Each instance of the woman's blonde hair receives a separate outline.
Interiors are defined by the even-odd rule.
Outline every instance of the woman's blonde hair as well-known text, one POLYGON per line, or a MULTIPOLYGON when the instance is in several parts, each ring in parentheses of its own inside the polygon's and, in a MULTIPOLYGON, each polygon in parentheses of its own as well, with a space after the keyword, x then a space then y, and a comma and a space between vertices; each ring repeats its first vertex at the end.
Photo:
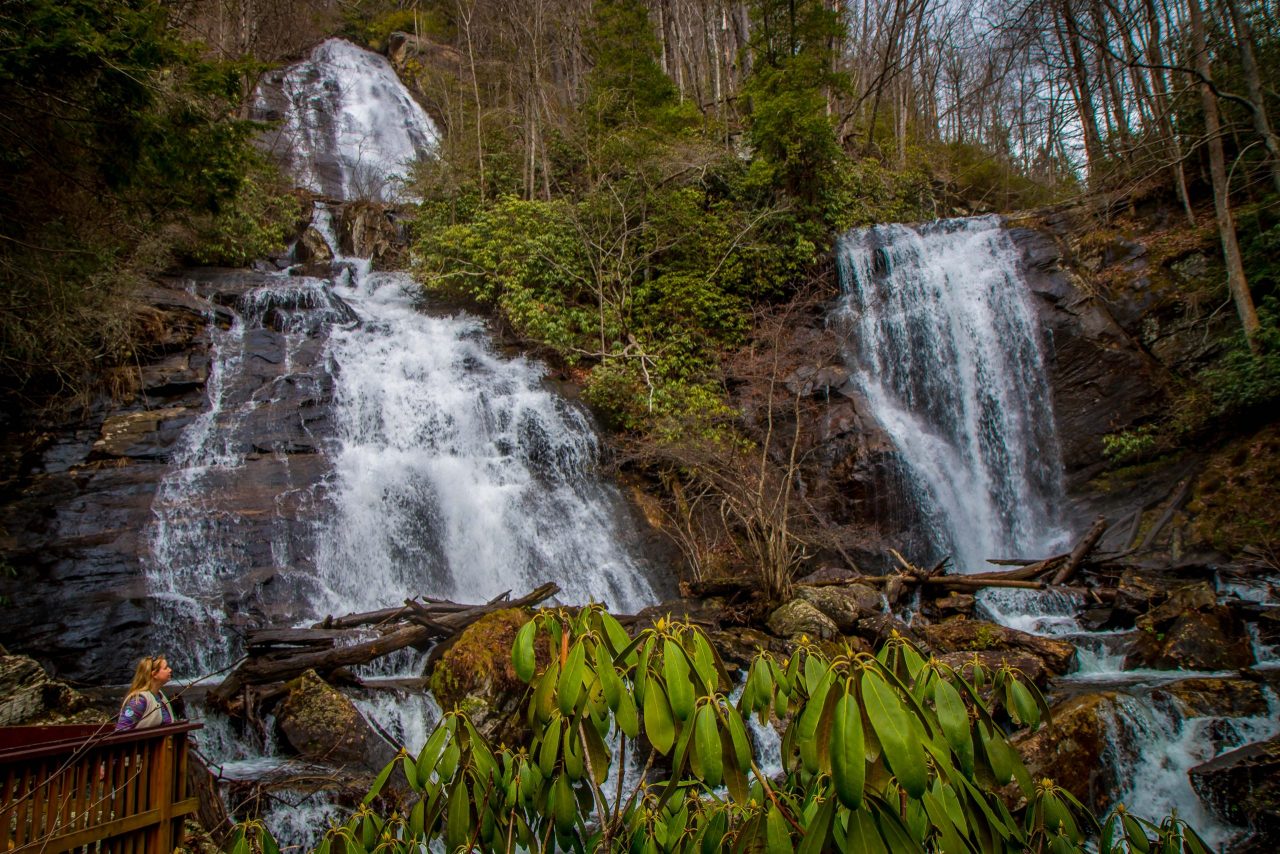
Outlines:
POLYGON ((157 672, 168 662, 164 655, 144 656, 138 663, 128 691, 124 699, 125 704, 135 696, 150 689, 153 674, 157 672))

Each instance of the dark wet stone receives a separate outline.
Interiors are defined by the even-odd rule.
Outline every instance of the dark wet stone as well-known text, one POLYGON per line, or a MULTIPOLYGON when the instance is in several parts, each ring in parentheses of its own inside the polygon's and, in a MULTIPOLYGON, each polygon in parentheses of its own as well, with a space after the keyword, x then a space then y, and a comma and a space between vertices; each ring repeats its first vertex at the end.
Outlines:
POLYGON ((1273 852, 1280 849, 1280 735, 1265 742, 1249 745, 1224 754, 1191 769, 1189 773, 1193 787, 1205 803, 1216 813, 1228 822, 1250 828, 1250 837, 1232 844, 1232 851, 1273 852))

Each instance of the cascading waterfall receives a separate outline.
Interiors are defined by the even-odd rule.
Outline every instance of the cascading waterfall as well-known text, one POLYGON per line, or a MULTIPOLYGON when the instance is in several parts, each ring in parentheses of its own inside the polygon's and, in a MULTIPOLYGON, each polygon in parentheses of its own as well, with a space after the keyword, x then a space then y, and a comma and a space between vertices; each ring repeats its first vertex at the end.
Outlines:
MULTIPOLYGON (((837 253, 845 296, 835 321, 847 334, 846 357, 854 384, 894 443, 935 550, 953 555, 959 571, 978 571, 990 557, 1041 556, 1060 552, 1070 537, 1058 520, 1063 497, 1060 457, 1035 315, 1020 267, 1020 254, 996 217, 983 217, 918 226, 886 225, 851 232, 839 241, 837 253)), ((1107 758, 1122 786, 1115 799, 1137 814, 1159 818, 1174 810, 1217 846, 1239 831, 1222 823, 1201 804, 1188 779, 1189 769, 1226 751, 1279 732, 1274 694, 1268 694, 1269 715, 1253 717, 1210 716, 1186 710, 1160 687, 1187 678, 1224 679, 1232 674, 1123 670, 1127 631, 1086 631, 1077 616, 1086 603, 1076 592, 986 589, 976 597, 981 616, 1025 632, 1068 640, 1077 647, 1076 670, 1061 681, 1070 690, 1114 690, 1116 700, 1099 705, 1107 725, 1107 758)), ((1265 600, 1267 590, 1243 590, 1239 583, 1218 592, 1265 600)), ((1255 643, 1260 660, 1272 650, 1255 643)))
MULTIPOLYGON (((632 553, 637 538, 619 493, 595 474, 600 447, 585 413, 544 388, 540 364, 495 353, 478 318, 426 314, 415 305, 416 286, 406 274, 373 272, 362 259, 341 259, 342 283, 280 274, 242 296, 230 330, 214 328, 208 411, 186 428, 174 466, 155 499, 149 584, 159 603, 158 623, 189 640, 175 653, 190 672, 208 673, 235 657, 223 595, 228 578, 263 569, 249 565, 233 503, 224 497, 253 473, 244 463, 254 448, 243 419, 257 407, 273 405, 272 388, 308 379, 292 372, 290 353, 327 334, 326 352, 335 434, 327 451, 332 471, 323 484, 296 485, 324 506, 306 543, 297 543, 282 523, 280 543, 271 543, 272 570, 293 594, 295 619, 387 607, 417 593, 474 602, 555 580, 565 602, 601 601, 621 611, 635 611, 655 599, 645 567, 632 553), (272 381, 259 386, 227 381, 246 367, 245 342, 268 318, 287 343, 272 381)), ((320 210, 320 231, 331 233, 320 210)))
POLYGON ((852 231, 839 240, 837 251, 844 296, 836 321, 847 331, 846 354, 854 382, 871 407, 871 414, 893 439, 937 551, 951 554, 959 571, 981 571, 988 558, 1052 553, 1068 536, 1056 519, 1063 492, 1060 456, 1035 317, 1020 269, 1019 254, 996 217, 941 221, 923 226, 885 225, 852 231))
MULTIPOLYGON (((232 579, 263 568, 255 567, 243 531, 245 521, 234 499, 237 490, 262 477, 262 469, 246 466, 251 455, 259 455, 251 416, 259 409, 287 405, 285 386, 316 381, 314 377, 294 371, 294 363, 313 338, 331 325, 350 321, 353 315, 320 279, 277 275, 240 295, 229 328, 222 328, 217 317, 209 319, 210 369, 206 387, 208 409, 185 428, 177 443, 168 474, 162 479, 152 503, 154 522, 147 534, 151 553, 145 567, 149 591, 155 603, 157 634, 166 650, 185 671, 194 675, 211 673, 225 666, 237 653, 234 635, 227 631, 226 589, 232 579), (260 367, 262 348, 250 355, 252 338, 270 336, 275 364, 257 381, 243 381, 243 375, 260 367), (183 644, 171 645, 171 638, 183 638, 183 644)), ((271 569, 302 585, 306 581, 297 571, 300 561, 294 528, 286 523, 286 508, 317 501, 316 484, 293 482, 286 454, 279 450, 274 455, 280 485, 275 502, 282 509, 270 530, 271 569)), ((299 589, 297 600, 305 602, 309 596, 299 589)))
MULTIPOLYGON (((234 659, 237 647, 230 623, 264 619, 241 612, 267 606, 267 619, 298 623, 321 615, 386 607, 418 594, 476 602, 554 580, 568 602, 600 601, 623 611, 636 611, 655 600, 630 513, 618 492, 595 473, 601 449, 585 412, 546 390, 540 364, 495 353, 478 318, 427 314, 417 304, 421 292, 406 274, 374 272, 368 259, 342 257, 328 207, 317 203, 314 223, 336 257, 331 278, 245 273, 212 287, 219 303, 234 303, 229 329, 224 315, 210 319, 209 410, 187 426, 155 501, 147 576, 162 636, 185 639, 172 653, 188 674, 208 673, 234 659), (250 416, 265 408, 304 433, 323 465, 300 466, 311 479, 295 476, 287 441, 264 447, 250 416), (249 549, 234 495, 241 489, 280 489, 266 549, 249 549), (264 457, 281 462, 271 484, 255 483, 264 457), (283 394, 305 384, 316 386, 308 397, 283 394)), ((411 160, 431 152, 436 129, 383 58, 333 38, 317 47, 308 59, 265 80, 255 99, 261 116, 283 118, 280 138, 297 181, 331 196, 375 198, 362 183, 403 176, 411 160)))
MULTIPOLYGON (((186 673, 206 673, 231 662, 237 653, 233 625, 240 621, 306 622, 322 615, 387 607, 418 594, 473 602, 555 581, 565 602, 599 601, 631 613, 656 600, 632 515, 618 491, 596 473, 601 449, 585 411, 548 391, 539 363, 496 353, 480 319, 426 312, 418 286, 404 273, 373 272, 370 260, 342 256, 328 204, 316 203, 313 222, 335 257, 330 278, 244 273, 193 287, 232 309, 210 319, 209 410, 187 426, 155 502, 147 576, 161 636, 186 673), (247 549, 245 520, 236 510, 236 490, 282 488, 272 519, 251 529, 268 532, 266 548, 247 549), (311 478, 294 477, 288 440, 255 440, 251 415, 264 408, 277 414, 318 462, 298 464, 311 478), (270 484, 252 483, 264 458, 283 467, 270 484), (302 397, 282 393, 301 385, 315 386, 302 397)), ((257 118, 281 118, 280 153, 300 183, 333 199, 395 199, 410 159, 430 151, 436 131, 382 58, 332 39, 303 62, 269 79, 256 98, 257 118)), ((440 709, 422 694, 396 697, 383 693, 357 702, 363 714, 412 751, 419 750, 440 709)), ((287 772, 292 760, 276 755, 274 745, 248 745, 209 714, 212 737, 205 753, 233 779, 287 772)), ((299 790, 297 800, 265 815, 278 838, 305 844, 334 809, 331 794, 299 790)), ((421 664, 408 655, 397 662, 417 674, 421 664)))
POLYGON ((1185 715, 1175 700, 1123 695, 1116 697, 1117 712, 1109 721, 1109 760, 1123 786, 1116 799, 1136 815, 1158 818, 1175 810, 1217 851, 1241 831, 1223 823, 1204 806, 1193 788, 1187 773, 1197 765, 1246 744, 1265 740, 1280 732, 1280 706, 1273 691, 1266 689, 1268 708, 1266 715, 1247 717, 1194 717, 1185 715))
POLYGON ((393 201, 404 197, 403 187, 413 160, 436 144, 438 136, 434 123, 401 83, 387 59, 335 37, 317 46, 306 60, 266 76, 256 94, 252 118, 281 122, 268 144, 300 186, 329 197, 345 200, 393 201))
POLYGON ((406 590, 421 590, 462 601, 483 601, 510 589, 528 590, 547 580, 557 581, 567 602, 600 601, 628 613, 654 600, 646 573, 626 548, 630 538, 618 493, 593 473, 599 457, 598 441, 584 413, 542 387, 543 367, 524 358, 503 358, 494 353, 477 318, 430 316, 415 307, 416 284, 405 274, 372 272, 355 263, 339 292, 365 322, 331 334, 328 354, 336 367, 335 405, 339 437, 331 495, 338 520, 321 540, 316 569, 326 588, 332 608, 371 609, 401 600, 406 590))
MULTIPOLYGON (((1212 673, 1181 670, 1124 670, 1123 665, 1131 631, 1086 631, 1077 618, 1084 598, 1075 592, 987 588, 977 596, 981 615, 1000 624, 1038 635, 1068 640, 1077 647, 1075 669, 1059 683, 1071 690, 1116 691, 1115 700, 1099 704, 1098 712, 1105 717, 1107 745, 1105 757, 1121 787, 1114 799, 1135 814, 1154 819, 1175 811, 1217 850, 1243 832, 1222 821, 1205 807, 1193 788, 1188 773, 1193 767, 1238 747, 1280 734, 1280 704, 1273 690, 1264 687, 1267 714, 1237 717, 1188 711, 1162 688, 1186 679, 1227 680, 1239 677, 1237 672, 1212 673)), ((1231 583, 1218 583, 1219 596, 1230 599, 1245 591, 1262 603, 1271 601, 1266 591, 1231 583)), ((1276 667, 1277 651, 1255 641, 1255 654, 1260 667, 1276 667)))

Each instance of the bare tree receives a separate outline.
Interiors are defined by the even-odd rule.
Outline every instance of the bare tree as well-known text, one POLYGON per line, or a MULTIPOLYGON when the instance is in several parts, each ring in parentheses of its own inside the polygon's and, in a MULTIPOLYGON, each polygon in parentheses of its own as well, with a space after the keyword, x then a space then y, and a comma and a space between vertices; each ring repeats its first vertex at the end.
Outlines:
POLYGON ((1201 93, 1217 223, 1227 269, 1228 285, 1245 334, 1251 349, 1257 352, 1256 334, 1259 328, 1259 321, 1248 285, 1238 244, 1230 200, 1216 94, 1213 87, 1210 57, 1206 42, 1203 16, 1198 0, 1188 0, 1188 6, 1195 66, 1201 93))

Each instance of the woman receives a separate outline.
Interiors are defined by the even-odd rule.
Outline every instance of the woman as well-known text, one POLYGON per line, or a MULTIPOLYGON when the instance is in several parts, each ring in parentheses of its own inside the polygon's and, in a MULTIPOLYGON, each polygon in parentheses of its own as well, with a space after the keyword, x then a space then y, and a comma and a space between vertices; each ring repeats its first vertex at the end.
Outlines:
POLYGON ((169 701, 160 690, 171 678, 171 670, 164 656, 143 657, 138 664, 128 692, 124 700, 115 729, 117 732, 166 725, 174 722, 174 715, 169 701))

